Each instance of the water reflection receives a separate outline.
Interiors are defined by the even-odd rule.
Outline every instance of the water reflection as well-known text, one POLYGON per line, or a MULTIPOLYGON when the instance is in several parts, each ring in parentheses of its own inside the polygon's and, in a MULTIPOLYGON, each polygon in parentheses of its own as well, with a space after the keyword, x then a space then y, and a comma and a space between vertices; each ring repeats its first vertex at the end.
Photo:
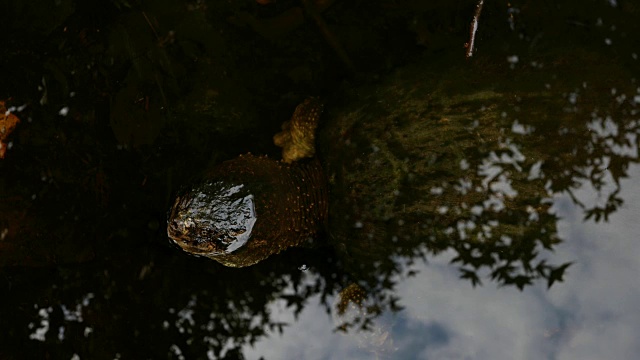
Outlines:
POLYGON ((347 269, 377 297, 380 306, 394 309, 396 298, 389 292, 408 270, 400 264, 413 263, 412 258, 451 251, 456 255, 450 260, 459 267, 461 277, 479 285, 486 277, 503 286, 513 286, 522 289, 540 279, 550 286, 562 280, 571 262, 555 263, 550 254, 562 240, 557 233, 557 216, 551 209, 554 196, 567 193, 584 211, 586 220, 604 221, 623 204, 620 193, 620 180, 627 176, 627 166, 637 161, 637 90, 632 75, 600 55, 583 49, 573 49, 573 54, 579 54, 583 66, 596 68, 600 71, 586 73, 569 62, 564 54, 545 58, 539 54, 526 56, 526 63, 499 69, 491 69, 475 64, 447 64, 445 68, 429 62, 406 67, 374 89, 360 88, 348 94, 342 108, 334 108, 327 125, 324 153, 333 187, 331 230, 347 269), (593 190, 593 200, 574 194, 586 184, 593 190))
POLYGON ((313 357, 312 351, 354 351, 341 341, 359 335, 361 357, 465 357, 482 348, 490 359, 513 355, 494 333, 511 336, 510 344, 529 337, 526 328, 545 329, 534 336, 552 340, 527 342, 522 353, 536 355, 567 343, 593 351, 600 341, 626 349, 636 349, 624 341, 637 321, 632 312, 596 311, 601 307, 626 309, 639 296, 629 280, 624 293, 617 287, 629 269, 635 270, 632 245, 592 252, 601 242, 586 235, 608 238, 610 233, 635 223, 632 215, 615 224, 620 208, 636 204, 623 195, 628 168, 637 161, 638 101, 635 26, 633 5, 626 2, 618 8, 602 3, 593 14, 580 3, 566 3, 572 11, 523 2, 507 13, 487 3, 480 26, 476 59, 462 63, 468 6, 435 8, 385 2, 386 7, 359 7, 339 2, 322 14, 345 26, 334 30, 357 67, 366 75, 391 72, 379 81, 363 81, 341 88, 344 72, 316 28, 301 26, 283 39, 268 42, 249 28, 238 29, 231 18, 246 10, 264 20, 293 7, 285 1, 270 9, 251 4, 182 7, 173 2, 90 6, 63 1, 55 9, 11 7, 41 19, 33 29, 18 16, 3 22, 6 48, 0 60, 16 71, 4 74, 1 92, 8 107, 28 104, 11 136, 14 144, 0 164, 0 264, 1 318, 0 357, 69 358, 105 357, 198 358, 283 357, 277 349, 260 341, 289 341, 281 348, 313 357), (213 151, 215 160, 250 150, 270 149, 266 143, 299 98, 324 91, 327 95, 328 130, 324 150, 337 194, 332 232, 314 248, 293 249, 248 269, 226 269, 210 261, 188 257, 168 245, 162 224, 172 191, 205 165, 213 151), (366 294, 365 306, 355 306, 355 317, 327 320, 338 293, 356 283, 366 294), (562 217, 589 222, 568 229, 562 217), (604 250, 617 256, 607 263, 599 260, 604 250), (525 289, 496 291, 493 284, 525 289), (355 176, 351 180, 337 170, 343 168, 355 176), (616 322, 623 324, 610 333, 604 332, 616 322), (332 330, 348 327, 347 337, 332 330), (603 275, 596 270, 607 267, 614 270, 603 275), (335 126, 347 120, 358 126, 335 126), (417 340, 408 333, 426 334, 417 340), (472 289, 468 282, 486 285, 472 289), (507 19, 510 29, 499 27, 507 19))

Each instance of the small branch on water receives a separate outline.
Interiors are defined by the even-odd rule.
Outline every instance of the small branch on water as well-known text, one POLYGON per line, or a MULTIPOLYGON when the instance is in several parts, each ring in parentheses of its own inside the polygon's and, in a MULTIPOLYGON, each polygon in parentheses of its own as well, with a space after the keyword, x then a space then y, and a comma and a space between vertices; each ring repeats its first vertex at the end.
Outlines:
POLYGON ((466 57, 469 58, 473 56, 474 49, 475 43, 475 38, 478 27, 478 23, 480 15, 482 10, 484 0, 479 0, 477 5, 471 25, 470 34, 470 38, 469 42, 465 44, 466 49, 466 57))

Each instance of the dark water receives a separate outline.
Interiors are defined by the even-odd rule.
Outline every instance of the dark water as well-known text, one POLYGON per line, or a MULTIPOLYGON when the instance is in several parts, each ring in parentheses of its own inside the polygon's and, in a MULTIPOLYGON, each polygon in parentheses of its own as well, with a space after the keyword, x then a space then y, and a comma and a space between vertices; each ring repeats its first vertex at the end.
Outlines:
MULTIPOLYGON (((474 58, 464 59, 475 2, 415 1, 318 1, 316 10, 303 10, 303 1, 275 1, 265 5, 252 1, 126 1, 81 2, 57 1, 0 3, 0 98, 20 121, 10 134, 0 133, 6 151, 0 171, 0 358, 100 359, 104 358, 393 359, 636 359, 638 352, 640 274, 638 133, 640 128, 639 29, 640 7, 631 1, 487 2, 481 14, 474 58), (327 235, 315 246, 289 250, 246 269, 228 269, 210 260, 191 257, 169 244, 165 229, 167 211, 177 190, 209 165, 249 151, 279 156, 270 139, 300 101, 311 94, 324 97, 329 118, 358 109, 369 122, 382 108, 393 118, 394 109, 440 125, 430 137, 410 136, 382 143, 416 175, 429 174, 431 197, 411 202, 411 176, 398 188, 396 204, 420 204, 382 233, 420 226, 431 232, 416 243, 373 238, 366 255, 327 235), (356 282, 366 290, 365 305, 339 317, 334 304, 340 292, 356 282), (415 159, 407 141, 423 139, 410 147, 426 155, 415 159), (456 197, 477 186, 477 197, 456 197), (431 168, 443 159, 454 165, 431 168), (461 113, 471 122, 456 125, 461 113)), ((387 149, 372 139, 352 149, 364 159, 373 159, 387 149)), ((412 128, 399 116, 392 126, 412 128)))

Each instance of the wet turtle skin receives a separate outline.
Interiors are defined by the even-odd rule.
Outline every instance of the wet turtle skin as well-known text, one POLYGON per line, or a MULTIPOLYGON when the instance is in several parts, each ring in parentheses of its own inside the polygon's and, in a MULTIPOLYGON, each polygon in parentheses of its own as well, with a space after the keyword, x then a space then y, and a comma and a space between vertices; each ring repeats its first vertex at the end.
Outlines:
POLYGON ((283 125, 283 132, 276 136, 284 146, 284 159, 280 161, 263 156, 243 155, 219 165, 207 172, 199 182, 191 185, 179 193, 170 212, 167 229, 169 238, 186 252, 199 256, 205 256, 231 267, 243 267, 252 265, 284 249, 314 238, 325 226, 328 211, 327 185, 319 160, 307 158, 313 155, 313 137, 309 138, 302 133, 314 132, 322 110, 322 104, 316 99, 308 99, 298 106, 291 120, 283 125))

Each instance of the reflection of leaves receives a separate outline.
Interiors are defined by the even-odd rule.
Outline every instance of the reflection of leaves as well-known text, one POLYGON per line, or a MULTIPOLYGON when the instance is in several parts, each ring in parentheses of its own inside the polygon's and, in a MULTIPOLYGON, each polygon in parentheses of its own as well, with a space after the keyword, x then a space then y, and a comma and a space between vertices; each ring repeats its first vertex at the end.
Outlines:
POLYGON ((475 270, 467 270, 469 269, 460 268, 460 272, 462 272, 460 278, 470 280, 472 284, 475 288, 476 285, 481 285, 481 281, 478 275, 475 270))
POLYGON ((525 286, 533 284, 532 283, 532 279, 529 277, 521 275, 518 275, 518 276, 505 279, 503 283, 505 285, 515 285, 518 289, 523 290, 525 286))
POLYGON ((585 209, 585 214, 584 219, 587 220, 591 219, 597 222, 602 220, 607 221, 610 214, 616 211, 624 202, 622 198, 616 196, 619 192, 621 188, 617 188, 614 192, 610 194, 605 205, 602 207, 594 207, 590 209, 585 209))
POLYGON ((554 267, 550 266, 551 271, 549 272, 548 279, 548 288, 550 288, 553 284, 553 283, 557 281, 561 282, 564 280, 563 277, 565 270, 574 262, 569 262, 557 267, 554 267))

